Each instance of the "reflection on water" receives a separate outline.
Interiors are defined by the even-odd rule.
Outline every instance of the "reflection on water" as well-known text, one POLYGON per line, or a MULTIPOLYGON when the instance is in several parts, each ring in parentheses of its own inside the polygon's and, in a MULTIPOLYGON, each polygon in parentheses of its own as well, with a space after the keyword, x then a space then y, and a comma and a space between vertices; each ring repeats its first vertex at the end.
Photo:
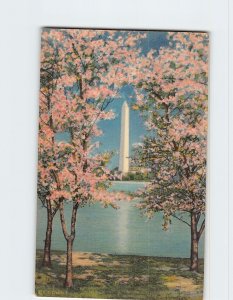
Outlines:
MULTIPOLYGON (((157 213, 153 219, 148 221, 135 206, 135 201, 129 202, 121 201, 119 209, 107 208, 102 208, 100 204, 96 204, 91 206, 87 206, 78 210, 78 215, 76 229, 77 236, 74 242, 74 250, 101 253, 124 254, 131 254, 170 257, 189 257, 190 251, 190 228, 183 223, 176 220, 172 220, 172 225, 167 231, 163 231, 161 226, 163 221, 161 213, 157 213)), ((52 240, 52 248, 56 250, 66 250, 65 240, 61 229, 59 217, 57 213, 54 220, 52 240)), ((44 245, 44 241, 46 226, 46 211, 38 202, 37 248, 42 249, 44 245)), ((138 183, 116 182, 112 189, 117 190, 133 191, 143 186, 143 183, 138 183)), ((200 243, 200 257, 203 257, 203 253, 204 245, 202 236, 200 243)), ((68 221, 69 220, 70 208, 67 204, 65 213, 68 221)))
POLYGON ((126 205, 129 203, 124 203, 123 201, 120 205, 118 223, 117 225, 118 229, 118 243, 120 251, 124 253, 127 253, 128 249, 127 245, 128 235, 128 231, 129 213, 129 205, 126 205))

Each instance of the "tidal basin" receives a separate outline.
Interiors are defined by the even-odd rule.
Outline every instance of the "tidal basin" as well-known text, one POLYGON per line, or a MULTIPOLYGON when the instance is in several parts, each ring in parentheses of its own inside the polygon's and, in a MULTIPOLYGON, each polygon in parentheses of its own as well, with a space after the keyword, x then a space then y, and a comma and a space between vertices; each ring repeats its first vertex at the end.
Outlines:
MULTIPOLYGON (((86 206, 78 210, 76 229, 76 238, 74 242, 74 251, 78 251, 100 253, 119 254, 168 257, 181 257, 185 258, 190 256, 190 227, 177 220, 173 219, 170 227, 166 232, 162 228, 163 218, 161 213, 157 213, 153 219, 149 220, 141 214, 140 210, 135 207, 136 201, 127 202, 122 200, 119 204, 120 208, 116 210, 111 207, 104 208, 99 204, 94 204, 90 206, 86 206)), ((46 210, 38 201, 37 249, 43 249, 46 226, 46 210)), ((52 250, 66 250, 66 245, 60 225, 59 214, 57 214, 54 219, 54 223, 52 239, 52 250)), ((121 190, 132 192, 143 186, 145 183, 133 182, 114 182, 112 189, 117 191, 121 190)), ((204 234, 201 238, 199 248, 199 258, 204 257, 204 234)), ((70 206, 66 205, 66 214, 69 215, 70 206)))

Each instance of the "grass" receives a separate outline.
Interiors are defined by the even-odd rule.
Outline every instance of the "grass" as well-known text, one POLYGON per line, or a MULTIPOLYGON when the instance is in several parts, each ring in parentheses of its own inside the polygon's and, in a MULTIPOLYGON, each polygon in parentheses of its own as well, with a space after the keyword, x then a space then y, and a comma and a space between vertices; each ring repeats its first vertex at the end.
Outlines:
POLYGON ((74 287, 70 290, 63 287, 65 275, 65 253, 60 251, 53 251, 52 257, 53 265, 51 269, 42 267, 42 251, 38 249, 37 253, 36 276, 36 292, 37 296, 56 297, 87 298, 124 299, 131 299, 170 300, 174 299, 181 300, 201 300, 203 288, 203 260, 200 260, 200 273, 190 272, 188 267, 189 263, 189 259, 148 257, 131 255, 115 255, 75 252, 73 258, 74 287))

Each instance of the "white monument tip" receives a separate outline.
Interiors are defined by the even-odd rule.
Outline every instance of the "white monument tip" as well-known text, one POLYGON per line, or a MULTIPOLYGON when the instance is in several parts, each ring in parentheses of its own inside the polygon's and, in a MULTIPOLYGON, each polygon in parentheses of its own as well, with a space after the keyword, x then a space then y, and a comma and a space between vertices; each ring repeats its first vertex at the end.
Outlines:
POLYGON ((123 105, 121 106, 126 107, 124 106, 128 107, 128 105, 127 101, 124 101, 123 105))

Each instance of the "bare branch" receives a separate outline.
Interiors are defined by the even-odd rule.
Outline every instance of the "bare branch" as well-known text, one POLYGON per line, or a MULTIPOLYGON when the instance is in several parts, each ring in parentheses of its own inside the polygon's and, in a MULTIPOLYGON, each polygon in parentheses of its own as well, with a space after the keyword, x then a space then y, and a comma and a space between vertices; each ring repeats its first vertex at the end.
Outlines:
POLYGON ((62 201, 59 208, 60 214, 60 218, 62 227, 63 233, 67 241, 69 238, 69 237, 65 221, 64 210, 64 204, 62 201))
POLYGON ((174 218, 179 220, 180 221, 184 223, 190 227, 191 227, 191 224, 184 220, 180 217, 179 217, 174 214, 172 214, 172 218, 173 216, 174 218))
POLYGON ((205 221, 204 219, 199 230, 198 235, 198 240, 199 240, 205 228, 205 221))

